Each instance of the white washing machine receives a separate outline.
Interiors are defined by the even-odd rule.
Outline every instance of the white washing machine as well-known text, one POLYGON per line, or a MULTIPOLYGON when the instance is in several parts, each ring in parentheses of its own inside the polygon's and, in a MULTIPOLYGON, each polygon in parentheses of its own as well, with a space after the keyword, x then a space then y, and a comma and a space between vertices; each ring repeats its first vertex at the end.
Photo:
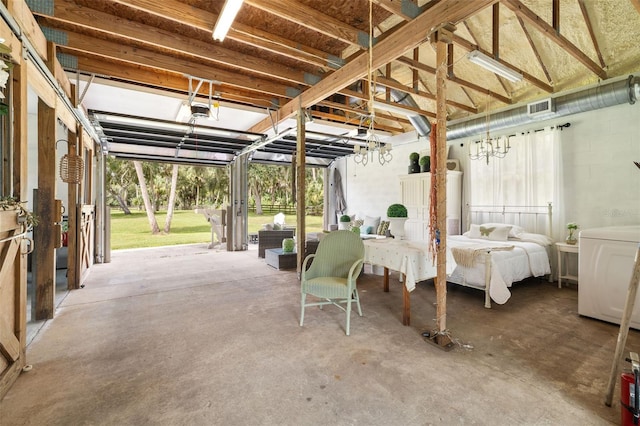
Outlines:
MULTIPOLYGON (((640 225, 620 226, 582 230, 579 234, 579 265, 578 310, 579 314, 613 323, 620 324, 626 300, 627 293, 635 262, 635 256, 640 240, 640 225)), ((640 291, 634 306, 630 327, 640 330, 640 291)))

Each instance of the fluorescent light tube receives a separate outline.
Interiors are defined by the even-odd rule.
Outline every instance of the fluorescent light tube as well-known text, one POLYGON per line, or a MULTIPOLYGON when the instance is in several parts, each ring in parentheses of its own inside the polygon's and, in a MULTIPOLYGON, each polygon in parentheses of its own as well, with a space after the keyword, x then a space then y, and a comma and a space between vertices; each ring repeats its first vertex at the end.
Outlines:
POLYGON ((477 50, 475 50, 467 54, 467 58, 472 62, 486 69, 507 79, 512 82, 518 82, 523 79, 523 75, 507 67, 501 63, 477 50))
POLYGON ((239 10, 243 3, 243 0, 226 0, 226 1, 216 23, 213 33, 213 39, 216 40, 223 41, 227 34, 239 10))

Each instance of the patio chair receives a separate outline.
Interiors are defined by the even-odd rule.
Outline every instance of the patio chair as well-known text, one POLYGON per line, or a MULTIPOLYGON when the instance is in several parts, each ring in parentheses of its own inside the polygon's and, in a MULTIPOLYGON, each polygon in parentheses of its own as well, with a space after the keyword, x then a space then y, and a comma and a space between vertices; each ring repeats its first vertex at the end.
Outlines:
POLYGON ((361 308, 356 286, 356 280, 362 270, 364 257, 364 246, 362 241, 356 233, 344 230, 331 232, 322 238, 315 254, 311 254, 306 257, 302 265, 301 288, 301 309, 300 326, 303 326, 305 308, 309 306, 319 306, 321 310, 324 305, 333 304, 346 312, 346 335, 350 335, 350 325, 351 303, 356 302, 359 316, 362 316, 361 308), (306 298, 308 294, 323 300, 315 302, 307 303, 306 298), (312 258, 313 260, 307 271, 307 267, 312 258))

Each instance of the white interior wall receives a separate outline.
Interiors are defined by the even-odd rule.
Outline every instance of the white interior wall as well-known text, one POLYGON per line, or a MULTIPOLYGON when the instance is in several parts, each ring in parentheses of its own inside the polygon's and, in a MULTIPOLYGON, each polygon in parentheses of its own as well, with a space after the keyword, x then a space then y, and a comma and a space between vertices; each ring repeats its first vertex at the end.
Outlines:
MULTIPOLYGON (((633 105, 628 104, 557 118, 502 131, 495 134, 509 134, 570 122, 571 126, 562 131, 565 201, 562 206, 554 206, 554 211, 564 210, 567 221, 579 223, 580 229, 621 225, 640 224, 640 170, 633 164, 633 160, 640 161, 640 102, 633 105)), ((392 163, 383 166, 370 162, 367 166, 355 165, 352 156, 335 162, 335 166, 341 171, 349 214, 365 214, 385 217, 387 205, 400 201, 400 183, 398 177, 407 173, 409 154, 414 151, 419 152, 428 146, 428 139, 417 141, 415 131, 391 139, 394 143, 392 163)), ((468 166, 468 142, 473 138, 466 138, 447 142, 450 146, 449 157, 459 159, 463 173, 468 166)), ((474 185, 463 175, 463 204, 474 185)))
POLYGON ((416 132, 412 132, 390 138, 385 141, 393 144, 392 154, 393 158, 390 163, 379 165, 377 158, 369 159, 369 163, 365 166, 355 163, 352 156, 336 160, 335 165, 341 173, 347 203, 347 214, 362 218, 366 215, 385 218, 387 207, 391 204, 401 202, 401 196, 399 176, 408 174, 409 156, 411 152, 419 152, 429 147, 429 138, 421 138, 418 142, 416 132))

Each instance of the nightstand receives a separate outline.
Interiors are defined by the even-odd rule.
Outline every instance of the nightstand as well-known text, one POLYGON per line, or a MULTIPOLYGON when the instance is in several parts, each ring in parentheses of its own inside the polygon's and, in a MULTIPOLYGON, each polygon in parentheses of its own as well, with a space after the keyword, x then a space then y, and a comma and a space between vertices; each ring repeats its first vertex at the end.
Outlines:
POLYGON ((562 279, 567 279, 572 280, 578 283, 578 276, 574 275, 568 274, 568 266, 567 269, 567 273, 563 272, 563 263, 564 257, 571 253, 579 254, 579 244, 571 245, 566 243, 560 242, 555 243, 557 254, 558 262, 557 260, 558 276, 558 288, 561 288, 562 283, 562 279))

